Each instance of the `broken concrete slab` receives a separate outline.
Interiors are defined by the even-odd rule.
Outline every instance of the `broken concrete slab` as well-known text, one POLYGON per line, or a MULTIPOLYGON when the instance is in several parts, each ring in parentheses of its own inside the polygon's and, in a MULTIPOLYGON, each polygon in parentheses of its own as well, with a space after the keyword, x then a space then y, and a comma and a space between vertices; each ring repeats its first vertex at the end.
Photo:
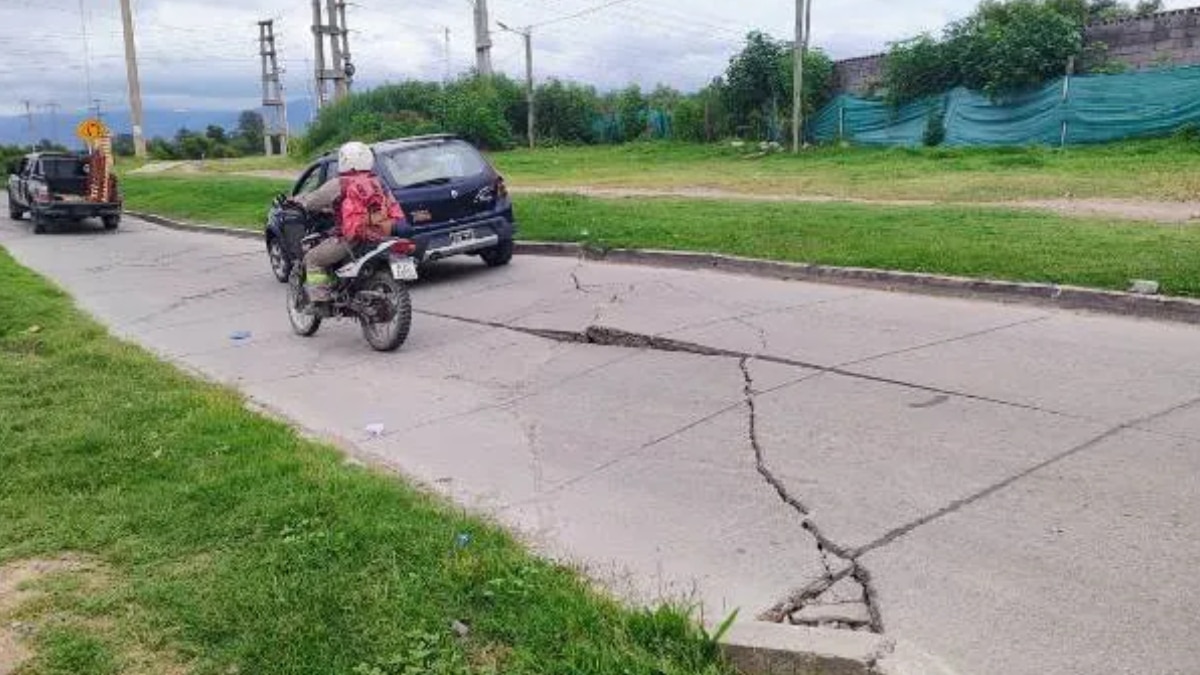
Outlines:
POLYGON ((882 656, 892 649, 893 643, 889 638, 869 633, 798 627, 762 622, 738 622, 733 624, 721 641, 722 652, 733 667, 743 675, 874 675, 874 668, 882 656))

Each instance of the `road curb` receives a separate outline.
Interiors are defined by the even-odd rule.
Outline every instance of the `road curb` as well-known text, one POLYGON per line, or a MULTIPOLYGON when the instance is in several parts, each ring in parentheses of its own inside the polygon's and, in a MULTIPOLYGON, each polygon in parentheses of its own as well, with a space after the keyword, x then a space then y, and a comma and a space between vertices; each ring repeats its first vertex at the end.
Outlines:
POLYGON ((520 254, 583 258, 588 260, 689 270, 712 270, 771 279, 802 281, 943 296, 984 298, 1006 302, 1028 303, 1061 308, 1196 324, 1200 324, 1200 300, 1168 296, 1152 296, 1063 285, 1016 282, 872 269, 774 261, 708 253, 629 249, 606 249, 585 245, 565 243, 517 242, 516 252, 520 254))
MULTIPOLYGON (((514 250, 517 254, 578 258, 593 261, 688 270, 710 270, 771 279, 801 281, 942 296, 978 298, 1169 321, 1200 325, 1200 300, 1169 296, 1152 296, 1063 285, 1003 281, 874 269, 774 261, 710 253, 615 248, 609 249, 572 243, 518 241, 514 250)), ((171 229, 260 240, 263 235, 257 231, 184 222, 144 212, 127 210, 128 215, 171 229)))
POLYGON ((166 228, 191 232, 196 232, 248 239, 261 239, 263 235, 257 231, 212 225, 190 223, 167 218, 154 214, 125 209, 126 214, 166 228))

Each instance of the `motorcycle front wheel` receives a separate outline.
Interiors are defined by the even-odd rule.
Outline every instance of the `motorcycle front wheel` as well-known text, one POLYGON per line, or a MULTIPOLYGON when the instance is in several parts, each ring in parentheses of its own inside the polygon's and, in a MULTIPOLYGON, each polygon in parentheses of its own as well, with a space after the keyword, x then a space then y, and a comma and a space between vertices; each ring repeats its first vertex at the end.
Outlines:
POLYGON ((375 351, 388 352, 396 350, 406 341, 411 328, 412 314, 411 300, 407 286, 403 283, 393 278, 389 272, 382 270, 373 275, 364 286, 363 290, 372 291, 385 297, 390 309, 390 319, 382 322, 374 322, 364 317, 360 318, 364 338, 375 351))
POLYGON ((321 318, 312 312, 305 288, 303 270, 298 266, 292 270, 288 281, 287 306, 289 320, 295 333, 303 337, 310 337, 318 331, 321 325, 321 318))

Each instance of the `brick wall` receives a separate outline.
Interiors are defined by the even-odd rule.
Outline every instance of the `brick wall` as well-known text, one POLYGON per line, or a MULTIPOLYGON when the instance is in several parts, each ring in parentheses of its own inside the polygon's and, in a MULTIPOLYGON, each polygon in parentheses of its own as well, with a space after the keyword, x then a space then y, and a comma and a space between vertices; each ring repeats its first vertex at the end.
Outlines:
MULTIPOLYGON (((1200 7, 1159 13, 1149 17, 1091 24, 1085 31, 1085 44, 1100 42, 1107 45, 1109 58, 1128 64, 1133 69, 1166 66, 1200 65, 1200 7)), ((884 55, 878 54, 835 62, 834 68, 834 91, 863 94, 882 78, 884 55)))

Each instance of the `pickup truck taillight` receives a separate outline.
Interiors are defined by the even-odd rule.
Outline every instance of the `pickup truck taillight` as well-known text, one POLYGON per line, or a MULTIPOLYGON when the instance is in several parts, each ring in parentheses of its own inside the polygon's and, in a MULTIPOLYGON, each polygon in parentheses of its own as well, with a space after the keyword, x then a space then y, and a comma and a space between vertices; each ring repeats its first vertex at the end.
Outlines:
POLYGON ((47 186, 36 186, 33 190, 33 197, 35 201, 42 203, 47 203, 51 201, 51 197, 50 192, 47 186))

